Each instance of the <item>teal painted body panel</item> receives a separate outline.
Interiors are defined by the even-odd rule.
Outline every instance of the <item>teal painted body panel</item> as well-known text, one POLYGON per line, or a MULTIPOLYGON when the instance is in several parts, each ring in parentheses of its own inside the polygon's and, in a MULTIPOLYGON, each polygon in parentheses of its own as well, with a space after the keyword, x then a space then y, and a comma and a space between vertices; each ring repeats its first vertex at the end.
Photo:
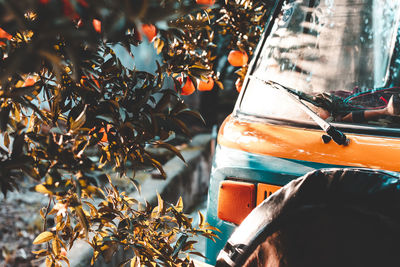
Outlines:
POLYGON ((341 166, 294 160, 285 159, 269 156, 250 153, 217 145, 212 168, 208 195, 207 212, 206 218, 208 223, 222 231, 218 234, 219 238, 215 243, 211 240, 206 240, 206 252, 207 262, 211 264, 215 264, 216 257, 225 244, 229 237, 235 229, 236 225, 232 223, 220 220, 217 216, 218 194, 220 182, 228 178, 234 178, 255 183, 265 183, 283 186, 292 180, 297 178, 307 173, 316 169, 343 167, 347 166, 341 166))

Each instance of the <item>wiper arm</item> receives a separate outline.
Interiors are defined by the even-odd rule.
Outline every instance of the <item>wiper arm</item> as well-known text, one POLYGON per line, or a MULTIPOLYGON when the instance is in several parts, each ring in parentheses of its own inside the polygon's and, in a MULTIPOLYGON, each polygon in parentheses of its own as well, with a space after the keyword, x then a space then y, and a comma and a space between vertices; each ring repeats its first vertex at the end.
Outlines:
POLYGON ((327 135, 335 142, 339 145, 343 145, 347 146, 350 140, 346 136, 346 135, 339 130, 328 122, 323 119, 316 113, 312 110, 305 104, 301 100, 300 96, 296 94, 290 89, 276 82, 264 80, 252 75, 248 78, 254 78, 286 94, 298 104, 298 105, 305 113, 311 117, 313 121, 317 123, 322 130, 324 130, 327 135))

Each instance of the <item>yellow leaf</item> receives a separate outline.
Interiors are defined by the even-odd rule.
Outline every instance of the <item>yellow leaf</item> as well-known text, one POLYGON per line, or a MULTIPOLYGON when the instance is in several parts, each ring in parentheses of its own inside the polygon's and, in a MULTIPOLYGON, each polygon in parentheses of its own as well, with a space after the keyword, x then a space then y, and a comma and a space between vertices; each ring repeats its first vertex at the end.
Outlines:
POLYGON ((41 249, 43 250, 36 251, 32 251, 33 254, 39 254, 37 255, 45 254, 47 251, 47 249, 41 249))
POLYGON ((157 54, 160 54, 164 46, 164 41, 163 41, 160 39, 156 39, 154 43, 154 46, 157 50, 157 54))
POLYGON ((87 106, 85 106, 83 110, 80 114, 75 120, 71 118, 71 122, 70 126, 71 130, 75 131, 76 130, 80 128, 85 124, 86 120, 86 112, 87 106))
POLYGON ((43 210, 41 209, 39 212, 42 218, 44 219, 45 217, 43 210))
POLYGON ((61 249, 60 245, 57 240, 56 237, 54 240, 53 238, 52 244, 52 248, 55 255, 59 255, 61 253, 61 249))
POLYGON ((130 262, 130 267, 137 267, 138 266, 137 261, 137 257, 136 256, 132 258, 130 262))
POLYGON ((62 255, 58 256, 60 257, 60 259, 67 263, 68 266, 70 267, 70 264, 68 258, 62 255))
POLYGON ((34 190, 38 192, 43 194, 47 194, 51 195, 53 193, 47 189, 43 184, 38 184, 40 185, 36 185, 34 188, 34 190))
POLYGON ((33 242, 33 244, 39 244, 50 241, 51 240, 54 238, 54 234, 50 232, 46 231, 44 232, 43 232, 37 236, 33 242))
POLYGON ((53 265, 53 260, 49 257, 47 257, 45 261, 46 267, 52 267, 53 265))
POLYGON ((183 202, 182 197, 180 197, 175 207, 175 208, 178 212, 182 212, 183 210, 183 202))
POLYGON ((15 85, 16 88, 19 88, 23 86, 24 82, 25 81, 19 80, 15 85))
POLYGON ((17 121, 20 122, 21 119, 19 110, 17 109, 19 108, 15 108, 14 111, 14 116, 17 121))
POLYGON ((163 215, 165 213, 165 209, 164 202, 160 195, 157 192, 158 204, 158 213, 159 215, 163 215))
POLYGON ((205 222, 203 214, 199 211, 198 210, 199 218, 199 227, 202 228, 205 226, 205 222))

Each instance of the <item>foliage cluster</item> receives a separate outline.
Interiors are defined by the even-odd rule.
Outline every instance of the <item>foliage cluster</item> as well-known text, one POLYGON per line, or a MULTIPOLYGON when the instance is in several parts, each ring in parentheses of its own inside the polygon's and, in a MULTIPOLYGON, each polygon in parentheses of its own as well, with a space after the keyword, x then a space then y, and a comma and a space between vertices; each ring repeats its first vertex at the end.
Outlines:
MULTIPOLYGON (((182 86, 176 78, 190 77, 196 87, 199 80, 207 81, 211 76, 222 89, 218 71, 218 61, 225 49, 238 49, 251 54, 260 36, 268 14, 268 5, 262 1, 240 0, 220 1, 210 8, 198 5, 191 0, 133 0, 129 1, 91 0, 2 0, 0 4, 0 131, 5 146, 0 146, 0 187, 4 195, 18 187, 20 177, 29 176, 38 183, 33 189, 49 196, 49 205, 41 211, 43 218, 55 213, 56 227, 45 231, 36 238, 35 243, 47 242, 47 250, 36 252, 47 257, 47 266, 58 266, 60 261, 69 261, 61 252, 71 246, 77 238, 86 238, 95 249, 95 254, 113 255, 117 244, 133 250, 132 265, 189 265, 190 261, 184 252, 191 251, 193 242, 188 237, 200 234, 212 238, 216 236, 202 220, 197 228, 193 227, 190 219, 183 214, 181 201, 176 205, 164 204, 160 197, 158 206, 154 209, 147 204, 141 204, 119 192, 112 184, 109 175, 115 173, 128 178, 137 186, 133 173, 140 166, 150 166, 157 169, 165 176, 162 166, 146 148, 151 145, 167 148, 182 158, 178 150, 166 141, 175 133, 191 135, 184 119, 189 117, 201 119, 201 115, 187 108, 180 96, 182 86), (142 43, 142 23, 157 25, 158 34, 153 40, 157 51, 163 58, 154 74, 126 68, 114 52, 115 45, 121 45, 131 54, 131 47, 142 43), (172 78, 176 87, 170 88, 164 82, 172 78), (96 205, 94 198, 103 199, 96 205)), ((237 72, 243 80, 246 65, 237 72)))

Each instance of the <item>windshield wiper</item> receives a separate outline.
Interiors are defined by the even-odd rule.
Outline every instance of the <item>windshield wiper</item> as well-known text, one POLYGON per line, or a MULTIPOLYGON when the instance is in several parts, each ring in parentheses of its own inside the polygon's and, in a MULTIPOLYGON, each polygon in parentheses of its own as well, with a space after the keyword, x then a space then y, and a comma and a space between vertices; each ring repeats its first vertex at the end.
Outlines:
MULTIPOLYGON (((335 142, 339 145, 347 146, 350 140, 346 136, 346 135, 339 130, 328 122, 323 119, 316 113, 312 110, 305 104, 301 101, 301 97, 292 90, 276 82, 272 81, 267 81, 259 78, 252 75, 248 78, 254 78, 286 94, 298 104, 298 105, 306 114, 310 116, 313 121, 317 123, 320 128, 335 142)), ((325 138, 323 138, 324 142, 330 142, 325 138)))

